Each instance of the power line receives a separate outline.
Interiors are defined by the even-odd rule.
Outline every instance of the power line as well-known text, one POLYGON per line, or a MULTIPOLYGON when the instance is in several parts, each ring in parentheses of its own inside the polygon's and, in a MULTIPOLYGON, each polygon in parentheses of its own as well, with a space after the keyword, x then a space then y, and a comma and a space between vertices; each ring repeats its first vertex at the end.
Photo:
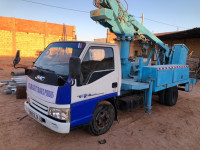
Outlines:
POLYGON ((32 1, 28 0, 22 0, 22 1, 35 4, 46 6, 56 8, 63 9, 71 11, 74 11, 84 13, 91 13, 87 11, 74 9, 62 7, 53 5, 46 4, 32 1))
MULTIPOLYGON (((144 19, 154 22, 159 23, 165 25, 171 26, 174 27, 179 28, 190 29, 188 28, 179 26, 166 23, 155 20, 144 17, 144 19)), ((143 18, 141 17, 136 17, 139 18, 143 18)))
MULTIPOLYGON (((91 13, 87 11, 74 9, 62 7, 53 5, 46 4, 38 2, 36 2, 28 0, 22 0, 22 1, 35 4, 41 5, 45 6, 50 7, 61 9, 72 11, 84 13, 91 13)), ((154 22, 159 23, 165 25, 171 26, 174 27, 179 28, 190 29, 188 28, 179 26, 166 23, 162 22, 147 18, 144 18, 144 19, 154 22)), ((133 16, 137 18, 141 18, 143 17, 141 17, 133 16)))
POLYGON ((178 26, 166 23, 154 20, 147 18, 144 19, 155 22, 166 25, 180 28, 189 29, 189 28, 178 26))

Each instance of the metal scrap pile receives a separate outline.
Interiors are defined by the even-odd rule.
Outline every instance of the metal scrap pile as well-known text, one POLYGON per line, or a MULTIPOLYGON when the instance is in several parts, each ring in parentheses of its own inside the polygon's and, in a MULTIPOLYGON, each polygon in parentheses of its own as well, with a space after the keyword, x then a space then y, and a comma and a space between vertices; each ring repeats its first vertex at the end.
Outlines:
POLYGON ((10 79, 12 80, 7 80, 1 81, 0 86, 1 87, 7 86, 6 87, 6 88, 2 90, 2 93, 7 94, 11 94, 12 96, 16 96, 17 99, 21 99, 26 98, 26 78, 24 70, 23 72, 11 72, 11 75, 14 77, 10 79))
POLYGON ((200 79, 200 58, 198 57, 188 57, 187 62, 187 63, 190 67, 190 76, 191 78, 195 78, 200 79))

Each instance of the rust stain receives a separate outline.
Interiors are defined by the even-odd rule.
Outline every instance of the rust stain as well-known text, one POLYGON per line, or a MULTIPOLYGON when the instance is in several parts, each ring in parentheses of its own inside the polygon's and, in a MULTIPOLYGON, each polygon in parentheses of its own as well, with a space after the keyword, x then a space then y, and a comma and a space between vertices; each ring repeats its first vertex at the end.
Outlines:
POLYGON ((99 10, 95 10, 94 12, 93 10, 93 15, 95 16, 99 16, 100 15, 100 11, 99 10))

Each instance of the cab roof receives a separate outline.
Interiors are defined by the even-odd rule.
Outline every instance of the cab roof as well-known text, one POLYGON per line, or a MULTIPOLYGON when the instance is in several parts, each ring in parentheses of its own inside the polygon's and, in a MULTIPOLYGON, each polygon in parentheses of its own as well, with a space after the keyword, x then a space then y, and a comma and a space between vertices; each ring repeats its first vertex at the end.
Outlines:
POLYGON ((56 42, 52 42, 54 43, 64 42, 63 43, 67 42, 65 43, 69 42, 82 43, 86 43, 87 45, 90 44, 105 45, 112 46, 117 46, 117 44, 109 43, 100 42, 86 41, 58 41, 56 42))

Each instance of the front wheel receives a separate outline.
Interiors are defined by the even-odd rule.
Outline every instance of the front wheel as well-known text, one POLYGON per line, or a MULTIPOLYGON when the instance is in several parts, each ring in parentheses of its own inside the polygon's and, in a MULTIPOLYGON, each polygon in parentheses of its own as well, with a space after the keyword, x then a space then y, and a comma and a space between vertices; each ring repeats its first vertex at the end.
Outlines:
POLYGON ((110 102, 104 101, 103 101, 99 103, 95 109, 92 120, 89 126, 89 129, 90 133, 97 136, 105 133, 109 130, 113 123, 115 116, 115 111, 113 106, 110 102))

